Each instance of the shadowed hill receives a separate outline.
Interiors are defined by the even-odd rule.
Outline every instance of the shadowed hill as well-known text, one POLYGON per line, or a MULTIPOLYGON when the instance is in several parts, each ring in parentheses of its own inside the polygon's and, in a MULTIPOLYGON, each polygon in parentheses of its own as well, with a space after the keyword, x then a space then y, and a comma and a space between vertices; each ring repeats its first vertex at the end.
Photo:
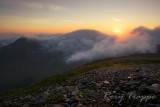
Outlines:
MULTIPOLYGON (((45 79, 38 83, 29 87, 25 87, 27 88, 29 92, 31 92, 40 88, 41 87, 48 86, 52 84, 64 82, 65 80, 69 79, 74 76, 79 75, 83 73, 89 72, 95 70, 106 68, 116 68, 133 67, 137 67, 142 65, 155 64, 160 64, 160 60, 159 56, 160 56, 159 54, 139 54, 135 55, 132 55, 123 57, 113 58, 109 58, 92 62, 84 65, 80 67, 65 73, 58 74, 45 79)), ((17 91, 13 91, 13 94, 21 94, 17 91)), ((23 90, 23 88, 17 90, 21 91, 23 90)))
POLYGON ((160 79, 160 63, 159 54, 141 54, 137 55, 133 55, 124 57, 114 58, 110 58, 102 60, 92 62, 66 73, 54 75, 54 76, 47 78, 36 84, 29 87, 22 88, 2 94, 0 98, 2 102, 1 103, 3 106, 4 102, 2 101, 10 101, 9 105, 16 105, 13 103, 14 99, 20 99, 16 101, 16 104, 23 106, 25 102, 27 97, 29 103, 27 103, 28 107, 29 105, 44 106, 44 105, 67 106, 75 105, 82 106, 97 106, 99 105, 103 107, 108 106, 118 105, 125 106, 150 105, 150 104, 155 105, 159 101, 159 97, 154 93, 160 93, 157 88, 159 87, 160 79), (148 95, 152 95, 155 99, 148 99, 146 103, 144 100, 127 98, 126 96, 132 92, 136 92, 140 96, 148 95), (112 98, 113 95, 121 95, 125 98, 121 100, 112 98), (104 98, 106 92, 111 92, 111 94, 104 98), (116 102, 121 101, 120 104, 116 102))
POLYGON ((1 84, 0 92, 6 91, 7 90, 24 86, 34 83, 44 78, 57 73, 64 71, 66 71, 66 66, 64 63, 63 56, 61 52, 57 51, 55 51, 51 53, 47 53, 42 50, 41 43, 38 41, 31 39, 24 38, 20 38, 12 44, 4 47, 0 48, 0 75, 0 86, 1 84))
POLYGON ((8 90, 18 88, 32 84, 43 79, 52 75, 68 71, 81 65, 87 62, 88 61, 67 62, 66 64, 66 59, 70 57, 71 55, 80 51, 83 51, 91 49, 96 42, 99 41, 103 40, 103 38, 107 36, 99 32, 92 30, 80 30, 74 32, 63 35, 55 36, 52 37, 54 38, 45 39, 29 38, 23 37, 16 40, 16 41, 9 45, 0 48, 0 80, 0 84, 2 88, 0 88, 0 93, 8 90))

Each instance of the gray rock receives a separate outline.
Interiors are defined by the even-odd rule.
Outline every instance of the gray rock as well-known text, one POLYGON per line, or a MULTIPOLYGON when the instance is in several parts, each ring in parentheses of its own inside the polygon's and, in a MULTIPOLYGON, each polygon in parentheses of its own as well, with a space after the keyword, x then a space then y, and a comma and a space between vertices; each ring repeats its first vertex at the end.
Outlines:
POLYGON ((73 103, 72 105, 71 103, 71 107, 77 107, 77 103, 73 103))
POLYGON ((135 82, 136 81, 130 81, 132 82, 128 82, 127 85, 131 85, 132 86, 133 85, 137 85, 141 83, 139 81, 135 82))
POLYGON ((111 101, 110 98, 106 97, 104 98, 104 102, 109 103, 111 101))
POLYGON ((27 104, 25 104, 21 107, 29 107, 29 105, 27 104))
POLYGON ((80 83, 78 83, 78 87, 81 87, 83 85, 80 83))
POLYGON ((142 92, 146 90, 147 88, 147 84, 146 83, 142 85, 138 88, 139 91, 142 92))
POLYGON ((71 95, 77 95, 79 92, 79 90, 76 90, 72 92, 71 95))
POLYGON ((62 91, 63 89, 63 87, 61 86, 56 88, 58 92, 62 91))
POLYGON ((147 87, 150 92, 153 92, 157 94, 160 93, 160 84, 155 84, 157 83, 150 85, 152 86, 147 87))
POLYGON ((70 99, 70 103, 78 103, 79 99, 75 97, 71 97, 70 99))
POLYGON ((137 87, 135 86, 137 85, 133 85, 129 87, 132 89, 137 87))
POLYGON ((97 83, 96 84, 95 83, 96 87, 101 87, 101 84, 97 83))
POLYGON ((48 93, 47 91, 42 94, 43 99, 47 98, 50 94, 49 95, 49 91, 48 93))
POLYGON ((155 80, 148 80, 147 83, 149 85, 151 85, 160 81, 155 80))
POLYGON ((51 107, 66 107, 63 105, 56 104, 55 106, 55 104, 51 107))
POLYGON ((122 90, 118 87, 114 89, 116 90, 114 91, 118 91, 122 90))
POLYGON ((149 107, 160 107, 160 104, 150 104, 150 103, 145 106, 149 107))

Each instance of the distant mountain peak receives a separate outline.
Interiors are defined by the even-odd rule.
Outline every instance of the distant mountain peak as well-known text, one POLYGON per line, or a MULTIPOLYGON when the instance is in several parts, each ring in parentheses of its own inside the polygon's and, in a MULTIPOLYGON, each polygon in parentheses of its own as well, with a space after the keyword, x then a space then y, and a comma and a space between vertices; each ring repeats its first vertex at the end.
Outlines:
POLYGON ((28 38, 24 37, 22 37, 20 38, 15 41, 16 43, 23 42, 27 42, 28 40, 28 38))
POLYGON ((77 30, 70 33, 77 33, 90 34, 104 34, 96 30, 90 29, 79 29, 81 30, 77 30))
POLYGON ((69 37, 67 38, 72 38, 82 40, 80 39, 93 40, 98 40, 98 41, 103 39, 108 36, 108 35, 95 30, 89 29, 79 29, 81 30, 77 30, 63 35, 60 37, 64 38, 69 37))
POLYGON ((77 30, 72 32, 99 32, 99 31, 92 29, 81 29, 77 30))

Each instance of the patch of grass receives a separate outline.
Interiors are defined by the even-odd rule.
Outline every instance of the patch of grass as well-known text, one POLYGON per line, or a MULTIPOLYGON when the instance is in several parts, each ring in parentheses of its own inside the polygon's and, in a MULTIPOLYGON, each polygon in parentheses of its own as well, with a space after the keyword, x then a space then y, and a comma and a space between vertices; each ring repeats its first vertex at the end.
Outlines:
POLYGON ((50 103, 54 100, 50 97, 49 97, 43 101, 42 104, 52 104, 50 103))
POLYGON ((55 104, 57 104, 63 102, 64 98, 63 94, 58 94, 60 95, 55 96, 53 100, 55 104))
POLYGON ((154 75, 154 78, 158 80, 160 80, 160 75, 154 75))

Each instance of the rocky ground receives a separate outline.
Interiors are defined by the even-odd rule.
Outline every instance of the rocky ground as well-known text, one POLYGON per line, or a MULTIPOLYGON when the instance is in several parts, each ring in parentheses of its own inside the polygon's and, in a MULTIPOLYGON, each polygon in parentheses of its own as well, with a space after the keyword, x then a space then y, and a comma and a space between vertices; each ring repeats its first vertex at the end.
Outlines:
POLYGON ((111 107, 139 107, 143 106, 150 107, 160 107, 160 66, 159 64, 155 64, 153 65, 142 65, 138 67, 115 68, 105 68, 97 70, 87 72, 74 77, 61 83, 53 84, 50 85, 46 87, 42 87, 36 91, 30 94, 25 94, 9 96, 1 96, 0 99, 0 105, 1 107, 8 106, 33 107, 31 106, 58 107, 86 107, 104 107, 108 106, 111 107))

